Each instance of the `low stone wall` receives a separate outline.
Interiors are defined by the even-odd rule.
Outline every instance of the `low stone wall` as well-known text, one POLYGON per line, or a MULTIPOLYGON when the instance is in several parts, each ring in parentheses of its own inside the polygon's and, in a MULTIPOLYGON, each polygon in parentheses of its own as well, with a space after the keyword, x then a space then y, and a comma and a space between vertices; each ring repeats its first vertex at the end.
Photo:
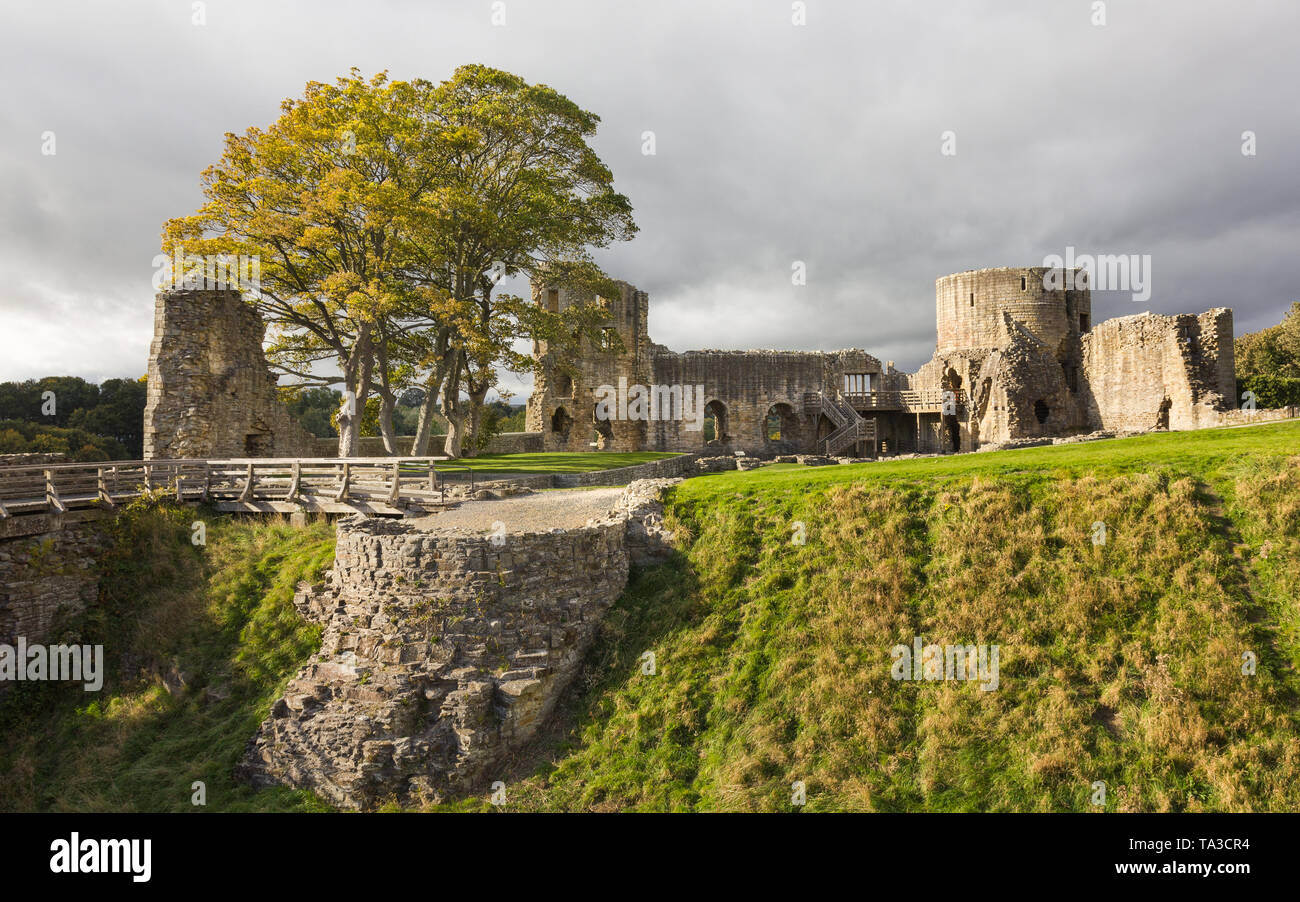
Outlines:
MULTIPOLYGON (((355 457, 383 457, 388 455, 381 436, 360 436, 355 457)), ((313 456, 320 458, 334 458, 338 456, 338 437, 316 437, 313 441, 313 456)), ((413 437, 398 437, 397 446, 398 456, 407 456, 413 437)), ((431 454, 441 454, 441 442, 435 442, 436 447, 431 447, 431 454)))
POLYGON ((1248 410, 1236 409, 1220 412, 1217 425, 1222 426, 1254 425, 1300 417, 1300 407, 1292 406, 1291 407, 1248 410))
MULTIPOLYGON (((519 432, 515 433, 503 433, 493 438, 483 453, 494 454, 541 453, 544 449, 541 433, 519 432)), ((361 436, 356 457, 382 457, 387 455, 382 436, 361 436)), ((318 457, 337 457, 338 439, 334 437, 314 438, 314 455, 318 457)), ((398 436, 397 441, 397 456, 409 456, 413 436, 398 436)), ((443 455, 444 435, 432 436, 429 453, 436 456, 443 455)))
MULTIPOLYGON (((25 515, 0 521, 0 644, 14 645, 20 635, 30 643, 44 642, 58 617, 76 614, 96 600, 99 576, 97 561, 104 544, 104 535, 95 518, 77 518, 61 515, 25 515)), ((0 681, 0 691, 10 684, 0 681)))
MULTIPOLYGON (((495 476, 490 473, 475 474, 475 488, 497 489, 506 486, 538 490, 545 489, 627 485, 639 480, 684 477, 698 474, 700 470, 696 465, 699 454, 686 454, 632 466, 572 474, 546 474, 507 476, 495 476)), ((450 485, 456 486, 453 495, 468 484, 469 476, 465 471, 447 469, 442 472, 450 485)), ((456 461, 471 467, 475 466, 473 458, 456 461)))
POLYGON ((543 434, 539 432, 513 432, 502 433, 492 438, 483 453, 495 454, 542 453, 544 449, 543 434))
POLYGON ((554 488, 566 488, 590 486, 607 486, 629 484, 640 479, 659 479, 683 476, 695 472, 694 464, 697 454, 686 454, 675 457, 662 459, 628 467, 610 469, 577 474, 555 474, 553 484, 554 488))
POLYGON ((505 758, 536 734, 575 675, 606 610, 623 591, 631 563, 661 560, 670 537, 662 528, 662 492, 672 481, 638 482, 608 516, 576 529, 510 534, 498 539, 457 530, 420 529, 410 522, 352 518, 339 522, 335 569, 322 587, 301 590, 295 601, 303 615, 325 626, 321 651, 295 676, 249 746, 237 775, 258 785, 280 783, 311 788, 338 806, 365 809, 391 798, 403 803, 445 800, 500 778, 505 758))

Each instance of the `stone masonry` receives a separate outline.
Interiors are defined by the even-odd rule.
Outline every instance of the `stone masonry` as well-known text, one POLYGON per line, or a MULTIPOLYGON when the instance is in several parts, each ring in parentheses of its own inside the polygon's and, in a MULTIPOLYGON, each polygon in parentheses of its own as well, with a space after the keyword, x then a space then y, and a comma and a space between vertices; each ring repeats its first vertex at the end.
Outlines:
POLYGON ((276 394, 276 378, 268 369, 263 350, 264 324, 255 309, 243 301, 238 290, 176 290, 158 292, 155 303, 155 330, 149 359, 147 401, 144 419, 144 455, 145 459, 279 457, 313 457, 314 438, 293 419, 276 394))
POLYGON ((1235 406, 1231 311, 1222 307, 1199 315, 1122 317, 1093 327, 1090 292, 1082 279, 1068 280, 1063 272, 1033 267, 988 269, 954 274, 936 280, 936 350, 930 361, 910 375, 861 351, 670 351, 648 338, 649 295, 623 282, 614 298, 596 298, 555 286, 534 285, 534 301, 557 313, 574 304, 599 303, 608 313, 606 329, 620 337, 621 351, 585 346, 576 359, 562 360, 542 341, 533 348, 540 368, 528 405, 527 428, 540 437, 547 450, 581 451, 590 449, 734 452, 763 457, 822 451, 821 442, 836 427, 809 397, 870 397, 902 391, 952 399, 952 404, 907 409, 861 409, 860 415, 875 421, 877 453, 973 451, 992 444, 1111 431, 1198 428, 1222 423, 1235 406), (602 386, 703 386, 708 432, 696 431, 680 420, 598 419, 595 404, 602 386), (1054 288, 1049 275, 1079 288, 1054 288))
MULTIPOLYGON (((97 599, 99 578, 98 558, 105 545, 104 535, 92 516, 52 514, 32 514, 0 520, 0 644, 13 646, 21 636, 31 643, 44 642, 59 619, 79 613, 97 599)), ((11 684, 0 683, 0 691, 11 684)))
POLYGON ((366 809, 391 798, 403 803, 443 800, 465 794, 499 778, 503 761, 536 734, 575 675, 605 611, 623 591, 631 563, 660 560, 666 540, 658 494, 671 480, 634 482, 615 511, 580 528, 488 535, 406 522, 355 517, 339 522, 335 567, 323 586, 301 591, 295 601, 305 616, 324 625, 321 650, 293 679, 251 743, 238 774, 256 785, 279 783, 311 788, 338 806, 366 809))

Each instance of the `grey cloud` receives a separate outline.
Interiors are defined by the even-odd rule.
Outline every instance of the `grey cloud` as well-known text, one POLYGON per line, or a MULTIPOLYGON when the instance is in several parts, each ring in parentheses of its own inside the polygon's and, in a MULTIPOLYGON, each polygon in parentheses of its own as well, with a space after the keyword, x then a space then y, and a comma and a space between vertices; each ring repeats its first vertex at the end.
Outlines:
MULTIPOLYGON (((1091 3, 808 2, 808 26, 791 27, 789 2, 506 2, 507 26, 491 26, 492 4, 210 2, 207 27, 191 26, 189 3, 7 5, 0 15, 0 66, 11 95, 0 115, 0 379, 69 372, 98 377, 141 373, 151 325, 150 263, 163 221, 199 204, 198 174, 219 156, 223 133, 268 123, 307 80, 331 80, 352 68, 440 80, 466 61, 498 66, 555 87, 603 118, 596 145, 635 206, 640 236, 596 255, 611 273, 651 292, 651 335, 671 347, 864 348, 907 369, 920 363, 933 347, 933 279, 949 272, 990 266, 1033 265, 1073 244, 1079 252, 1152 254, 1155 291, 1143 308, 1166 312, 1234 306, 1239 332, 1275 323, 1297 295, 1290 266, 1300 232, 1300 185, 1293 163, 1300 130, 1293 109, 1300 68, 1293 46, 1300 15, 1291 3, 1107 3, 1108 25, 1090 25, 1091 3), (40 156, 40 132, 58 132, 58 157, 40 156), (1241 156, 1240 134, 1257 132, 1259 156, 1241 156), (794 260, 808 264, 808 285, 789 284, 794 260), (958 136, 955 158, 938 153, 946 129, 958 136), (654 130, 658 154, 642 156, 641 133, 654 130)), ((1097 319, 1141 311, 1123 294, 1096 298, 1097 319)))

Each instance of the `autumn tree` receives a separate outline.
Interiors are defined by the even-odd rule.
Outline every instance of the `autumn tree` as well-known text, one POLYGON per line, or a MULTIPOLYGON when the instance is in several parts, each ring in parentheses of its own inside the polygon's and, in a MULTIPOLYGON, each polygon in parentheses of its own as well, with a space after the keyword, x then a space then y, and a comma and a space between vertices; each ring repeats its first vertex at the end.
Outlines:
MULTIPOLYGON (((360 412, 373 386, 377 344, 393 333, 431 325, 422 313, 435 280, 425 278, 411 253, 422 210, 439 176, 435 142, 421 116, 413 115, 433 86, 426 82, 389 82, 385 73, 366 80, 356 71, 336 84, 308 83, 303 99, 284 101, 280 118, 267 129, 250 128, 244 135, 227 134, 222 160, 202 173, 205 202, 195 215, 170 220, 164 228, 164 251, 170 254, 180 245, 186 254, 244 254, 260 258, 260 286, 247 297, 274 329, 268 356, 280 369, 314 385, 341 384, 360 412), (340 374, 321 377, 319 364, 327 360, 337 365, 340 374)), ((355 415, 339 437, 339 456, 353 456, 361 417, 355 415)))
POLYGON ((361 416, 371 395, 378 398, 378 424, 390 454, 396 450, 391 417, 397 398, 416 385, 424 395, 412 454, 427 454, 434 411, 440 405, 448 421, 446 452, 458 456, 501 367, 526 365, 511 345, 548 324, 524 300, 495 291, 502 277, 531 276, 560 261, 591 268, 589 249, 633 236, 630 202, 612 187, 612 175, 589 145, 599 119, 554 90, 484 66, 464 66, 446 82, 389 82, 384 73, 365 80, 356 70, 333 85, 310 82, 302 99, 284 101, 280 118, 268 128, 227 135, 222 159, 203 173, 204 203, 196 214, 170 221, 164 229, 164 252, 258 256, 261 286, 248 297, 274 329, 267 357, 308 386, 342 385, 356 415, 340 417, 339 454, 354 455, 361 416), (332 363, 339 375, 320 375, 332 363))
MULTIPOLYGON (((429 94, 428 116, 446 154, 432 203, 422 206, 420 215, 433 214, 421 234, 430 238, 425 259, 447 259, 449 282, 430 312, 443 328, 434 341, 432 357, 438 361, 426 382, 426 409, 439 399, 448 422, 445 452, 457 457, 475 444, 465 438, 476 426, 497 365, 526 366, 509 349, 516 339, 529 336, 546 316, 519 297, 496 293, 497 283, 506 276, 537 277, 544 269, 564 263, 591 270, 589 249, 632 238, 636 231, 628 199, 614 190, 612 173, 589 145, 600 119, 546 85, 531 85, 511 73, 472 64, 461 68, 429 94)), ((412 454, 424 454, 428 435, 418 434, 412 454)))
POLYGON ((1256 397, 1256 403, 1262 407, 1276 407, 1300 404, 1300 302, 1295 302, 1279 324, 1253 333, 1247 333, 1237 337, 1234 343, 1234 354, 1239 398, 1244 391, 1251 391, 1256 397))

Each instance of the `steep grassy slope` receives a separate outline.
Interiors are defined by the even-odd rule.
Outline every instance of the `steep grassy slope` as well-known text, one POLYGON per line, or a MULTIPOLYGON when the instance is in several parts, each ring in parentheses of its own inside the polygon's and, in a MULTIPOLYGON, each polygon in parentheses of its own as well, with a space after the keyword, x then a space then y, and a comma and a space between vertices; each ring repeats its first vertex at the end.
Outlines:
POLYGON ((303 622, 291 604, 297 581, 313 578, 333 561, 334 529, 321 521, 303 530, 250 518, 224 518, 145 499, 113 521, 113 548, 104 561, 100 604, 50 640, 105 645, 110 677, 98 694, 65 684, 19 684, 0 707, 0 811, 193 811, 194 780, 205 783, 207 810, 312 810, 326 807, 308 793, 277 789, 255 793, 233 782, 232 767, 286 680, 319 644, 319 630, 303 622), (191 525, 196 517, 206 522, 206 548, 191 543, 191 525))
POLYGON ((571 734, 531 776, 517 772, 507 794, 513 809, 790 810, 794 781, 806 784, 808 810, 1090 810, 1094 781, 1106 782, 1108 810, 1300 810, 1300 745, 1297 710, 1300 655, 1300 424, 1288 424, 896 463, 729 474, 688 481, 677 492, 669 512, 684 549, 677 562, 638 576, 610 617, 571 734), (975 683, 894 681, 889 650, 916 637, 937 643, 999 645, 1000 685, 985 693, 975 683), (1259 661, 1254 675, 1242 674, 1245 651, 1259 661), (1106 524, 1106 544, 1091 541, 1097 522, 1106 524), (643 672, 647 651, 655 653, 655 674, 643 672))
MULTIPOLYGON (((682 551, 672 563, 637 575, 608 618, 564 718, 505 778, 509 810, 791 810, 792 783, 806 784, 807 810, 1092 810, 1093 783, 1105 781, 1107 810, 1300 810, 1300 423, 983 454, 813 469, 778 467, 690 479, 677 489, 667 511, 682 551), (891 648, 923 642, 999 645, 999 686, 986 693, 973 682, 894 681, 891 648), (1254 675, 1242 674, 1244 651, 1258 660, 1254 675), (1091 541, 1098 521, 1106 526, 1106 544, 1091 541)), ((292 610, 292 586, 330 565, 333 531, 209 516, 207 548, 190 545, 192 513, 146 503, 121 520, 101 607, 67 632, 116 651, 114 681, 92 701, 78 688, 21 686, 0 708, 0 810, 191 810, 191 782, 206 782, 209 810, 310 810, 325 807, 307 792, 249 790, 232 783, 231 768, 286 679, 314 648, 318 635, 292 610)), ((443 809, 491 809, 478 797, 443 809)))

